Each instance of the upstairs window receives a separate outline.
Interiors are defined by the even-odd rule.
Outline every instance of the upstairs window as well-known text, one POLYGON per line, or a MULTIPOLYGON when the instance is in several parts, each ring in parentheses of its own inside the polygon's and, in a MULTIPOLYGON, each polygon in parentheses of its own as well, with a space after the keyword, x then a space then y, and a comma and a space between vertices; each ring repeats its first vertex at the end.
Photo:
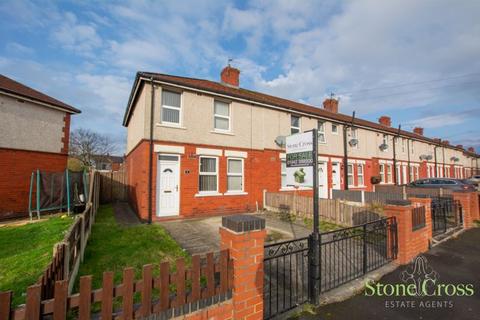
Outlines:
POLYGON ((358 133, 356 128, 350 128, 348 129, 349 143, 352 148, 358 148, 359 142, 358 137, 358 133))
POLYGON ((332 134, 338 134, 338 125, 334 124, 332 124, 332 134))
POLYGON ((215 101, 214 104, 214 128, 215 130, 226 131, 230 131, 230 105, 227 103, 219 101, 215 101))
POLYGON ((170 91, 164 90, 162 92, 162 102, 161 119, 162 123, 172 124, 176 125, 180 125, 181 103, 181 95, 182 94, 170 91))
POLYGON ((318 142, 321 143, 326 143, 325 130, 325 123, 322 121, 318 121, 317 127, 318 131, 318 142))
POLYGON ((411 153, 414 154, 414 141, 412 141, 411 144, 411 153))
POLYGON ((404 138, 402 138, 402 152, 405 153, 406 147, 406 139, 404 138))
POLYGON ((227 192, 243 192, 243 159, 227 159, 227 192))
POLYGON ((218 158, 214 157, 200 157, 199 180, 199 192, 203 192, 210 193, 218 192, 218 158))
POLYGON ((292 115, 291 116, 291 134, 301 133, 300 132, 300 117, 292 115))

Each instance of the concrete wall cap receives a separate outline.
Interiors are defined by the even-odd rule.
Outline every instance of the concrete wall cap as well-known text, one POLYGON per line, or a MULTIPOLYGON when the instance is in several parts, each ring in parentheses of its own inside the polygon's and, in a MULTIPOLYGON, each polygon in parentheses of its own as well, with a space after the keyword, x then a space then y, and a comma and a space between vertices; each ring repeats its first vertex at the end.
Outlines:
POLYGON ((265 219, 258 217, 250 215, 234 215, 222 217, 222 225, 223 227, 235 232, 245 232, 265 229, 265 219))

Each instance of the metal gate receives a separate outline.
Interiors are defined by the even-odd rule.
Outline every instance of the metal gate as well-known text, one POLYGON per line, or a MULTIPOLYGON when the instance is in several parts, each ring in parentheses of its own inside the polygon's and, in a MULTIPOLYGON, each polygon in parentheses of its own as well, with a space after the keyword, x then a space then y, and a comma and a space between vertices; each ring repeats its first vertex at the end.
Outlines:
POLYGON ((459 227, 463 225, 463 219, 462 208, 460 202, 450 197, 438 197, 436 198, 432 198, 431 208, 432 222, 432 226, 433 236, 437 236, 443 234, 452 229, 459 227))
MULTIPOLYGON (((314 300, 318 300, 318 294, 338 287, 388 263, 396 258, 398 248, 397 243, 397 227, 395 218, 391 217, 349 228, 342 229, 320 234, 319 254, 319 263, 314 265, 319 265, 319 277, 315 279, 319 291, 314 300)), ((309 280, 310 268, 314 268, 309 263, 309 256, 314 248, 310 247, 309 238, 302 238, 265 246, 264 269, 264 318, 271 318, 290 310, 312 299, 311 281, 309 280)))

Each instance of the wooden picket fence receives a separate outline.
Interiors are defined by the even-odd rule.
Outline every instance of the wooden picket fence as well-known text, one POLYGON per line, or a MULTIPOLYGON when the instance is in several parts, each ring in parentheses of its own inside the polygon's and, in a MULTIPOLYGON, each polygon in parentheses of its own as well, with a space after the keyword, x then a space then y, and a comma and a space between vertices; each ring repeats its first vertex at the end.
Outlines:
POLYGON ((101 190, 101 197, 100 199, 101 203, 110 203, 116 201, 127 201, 128 192, 127 179, 127 175, 123 167, 118 171, 103 171, 99 172, 101 180, 100 182, 101 190))
MULTIPOLYGON (((324 220, 333 223, 346 226, 352 226, 373 221, 378 219, 381 211, 360 205, 351 205, 339 200, 323 199, 319 199, 319 216, 324 220)), ((287 213, 302 217, 313 218, 313 204, 312 197, 306 196, 300 196, 294 193, 280 192, 264 192, 264 208, 271 211, 287 213)))
POLYGON ((68 280, 55 281, 53 299, 41 299, 42 286, 38 284, 27 288, 26 304, 11 310, 12 291, 0 293, 0 319, 7 319, 16 320, 50 318, 57 319, 76 318, 84 320, 101 317, 102 320, 118 318, 127 320, 146 317, 174 310, 186 313, 230 297, 233 284, 233 260, 230 259, 228 250, 223 250, 217 255, 211 252, 203 256, 196 255, 192 257, 191 266, 187 268, 184 258, 177 259, 175 266, 175 273, 171 271, 170 262, 162 262, 159 266, 155 267, 151 264, 143 266, 141 279, 135 280, 135 269, 126 267, 123 271, 123 283, 114 285, 114 272, 103 272, 102 288, 92 290, 92 276, 82 276, 80 280, 79 293, 68 295, 68 280), (154 276, 159 270, 159 276, 154 276))
POLYGON ((73 286, 80 264, 83 259, 85 248, 87 244, 99 205, 100 187, 99 189, 100 177, 98 172, 93 171, 90 173, 89 186, 89 197, 84 212, 75 217, 75 221, 70 227, 66 233, 62 241, 54 245, 54 251, 52 259, 37 282, 41 298, 46 299, 52 298, 54 294, 57 281, 64 280, 68 283, 67 287, 70 293, 73 286))

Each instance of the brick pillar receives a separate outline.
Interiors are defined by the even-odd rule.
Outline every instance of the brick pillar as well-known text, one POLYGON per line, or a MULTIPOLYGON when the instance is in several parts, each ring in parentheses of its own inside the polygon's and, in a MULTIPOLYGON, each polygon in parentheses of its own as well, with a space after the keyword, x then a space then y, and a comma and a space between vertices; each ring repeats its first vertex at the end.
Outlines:
POLYGON ((232 295, 233 305, 233 319, 263 319, 263 291, 264 269, 263 263, 264 253, 264 242, 266 234, 265 225, 265 220, 261 218, 247 215, 235 215, 222 218, 222 226, 219 231, 221 239, 221 249, 229 249, 231 257, 233 261, 233 291, 232 295))
POLYGON ((468 229, 473 227, 473 221, 478 220, 479 210, 478 197, 477 192, 454 192, 453 194, 454 200, 458 200, 462 207, 463 219, 464 229, 468 229))
POLYGON ((426 206, 425 207, 425 226, 428 236, 429 242, 433 236, 432 223, 431 202, 431 198, 421 198, 411 197, 409 199, 414 207, 426 206))
POLYGON ((426 227, 413 231, 412 228, 412 209, 414 208, 409 201, 405 201, 401 204, 398 200, 399 205, 384 205, 384 214, 389 217, 396 217, 397 225, 398 253, 396 262, 399 264, 406 264, 408 263, 419 254, 428 250, 429 246, 428 232, 426 227))

